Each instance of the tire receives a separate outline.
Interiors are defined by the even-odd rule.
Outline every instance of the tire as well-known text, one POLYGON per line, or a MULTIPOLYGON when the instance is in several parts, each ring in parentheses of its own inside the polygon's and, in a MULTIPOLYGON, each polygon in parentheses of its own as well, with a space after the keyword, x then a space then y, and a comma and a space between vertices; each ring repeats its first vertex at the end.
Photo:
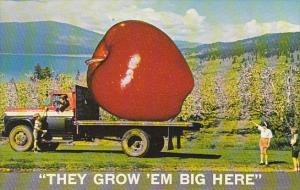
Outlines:
POLYGON ((9 142, 12 149, 18 152, 22 152, 31 150, 33 146, 33 134, 31 128, 25 125, 17 125, 10 131, 9 136, 9 142))
POLYGON ((149 134, 144 131, 140 129, 130 129, 132 130, 128 130, 123 136, 121 144, 124 153, 131 157, 144 157, 149 153, 150 145, 150 138, 149 134))
POLYGON ((155 137, 151 139, 150 150, 150 154, 153 155, 157 155, 161 152, 164 147, 164 137, 162 136, 158 136, 160 137, 155 137))
POLYGON ((43 151, 55 151, 59 145, 59 143, 38 143, 37 145, 40 150, 43 151))

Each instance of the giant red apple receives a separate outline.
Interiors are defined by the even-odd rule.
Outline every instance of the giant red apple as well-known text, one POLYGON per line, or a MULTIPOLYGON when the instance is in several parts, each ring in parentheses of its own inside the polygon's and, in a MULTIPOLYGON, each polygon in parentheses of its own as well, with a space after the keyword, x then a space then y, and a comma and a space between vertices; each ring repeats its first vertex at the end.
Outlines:
POLYGON ((109 29, 97 47, 92 58, 85 62, 89 65, 87 75, 88 85, 93 96, 100 106, 109 112, 121 118, 135 120, 163 121, 176 117, 181 110, 182 105, 186 97, 193 89, 194 83, 192 74, 184 58, 172 40, 163 32, 154 26, 144 22, 131 20, 118 23, 109 29))

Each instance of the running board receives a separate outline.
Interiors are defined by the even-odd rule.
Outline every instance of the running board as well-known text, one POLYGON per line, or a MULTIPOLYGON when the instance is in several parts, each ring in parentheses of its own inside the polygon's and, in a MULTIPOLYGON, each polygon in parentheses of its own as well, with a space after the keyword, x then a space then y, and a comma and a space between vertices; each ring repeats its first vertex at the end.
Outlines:
POLYGON ((69 144, 75 141, 71 140, 52 140, 47 142, 56 143, 64 143, 69 144))
POLYGON ((74 142, 73 137, 71 136, 62 136, 58 137, 51 137, 53 138, 49 141, 44 141, 46 142, 48 142, 51 143, 49 142, 54 143, 70 143, 74 142))
POLYGON ((53 140, 42 140, 43 143, 62 143, 69 144, 75 141, 71 140, 65 140, 61 139, 63 140, 55 139, 51 139, 53 140))

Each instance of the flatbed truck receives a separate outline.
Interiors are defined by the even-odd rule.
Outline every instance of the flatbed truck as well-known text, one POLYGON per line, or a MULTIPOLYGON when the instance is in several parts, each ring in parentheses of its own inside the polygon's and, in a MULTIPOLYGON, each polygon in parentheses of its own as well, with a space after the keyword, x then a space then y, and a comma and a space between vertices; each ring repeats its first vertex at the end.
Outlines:
POLYGON ((33 146, 33 136, 34 120, 33 115, 37 113, 41 114, 46 113, 42 125, 47 132, 43 137, 39 138, 38 146, 41 151, 54 151, 60 143, 68 143, 76 141, 91 141, 96 138, 103 139, 117 140, 121 142, 122 149, 127 156, 136 157, 143 157, 157 154, 163 150, 165 144, 167 144, 167 149, 171 150, 174 148, 172 139, 176 136, 177 142, 177 148, 181 148, 180 138, 184 130, 199 130, 202 125, 198 122, 182 122, 166 121, 162 122, 150 121, 130 121, 126 120, 112 121, 107 121, 101 120, 98 104, 93 99, 88 88, 76 85, 72 92, 52 91, 49 96, 50 103, 47 107, 47 112, 43 107, 35 108, 16 108, 6 110, 4 117, 4 130, 1 135, 9 138, 9 143, 12 149, 16 151, 30 151, 33 146), (60 111, 57 107, 57 101, 62 96, 67 96, 69 101, 69 105, 66 110, 60 111))

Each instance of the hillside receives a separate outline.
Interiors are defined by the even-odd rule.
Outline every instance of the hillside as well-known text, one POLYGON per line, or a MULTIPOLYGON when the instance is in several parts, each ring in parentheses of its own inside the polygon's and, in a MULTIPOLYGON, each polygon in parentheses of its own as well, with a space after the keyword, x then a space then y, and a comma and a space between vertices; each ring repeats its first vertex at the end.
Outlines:
POLYGON ((50 21, 44 21, 42 22, 32 22, 18 23, 14 22, 6 23, 0 23, 0 34, 1 38, 0 43, 0 53, 15 53, 38 54, 91 54, 104 35, 100 34, 86 30, 82 28, 67 24, 50 21))
MULTIPOLYGON (((68 24, 50 21, 42 21, 40 22, 31 22, 19 23, 15 22, 5 23, 0 23, 0 34, 1 38, 0 45, 0 53, 29 54, 92 54, 95 48, 104 35, 102 34, 96 33, 79 27, 68 24)), ((176 45, 181 49, 187 48, 191 48, 195 47, 200 44, 191 42, 181 41, 175 41, 176 45)))
POLYGON ((180 50, 182 50, 190 48, 194 48, 200 45, 200 43, 190 42, 178 40, 176 40, 174 41, 177 46, 180 50))
POLYGON ((296 51, 300 49, 299 45, 300 43, 300 32, 293 33, 283 33, 267 34, 260 36, 252 38, 241 40, 234 42, 219 42, 211 44, 203 44, 193 48, 187 48, 182 51, 188 56, 196 57, 201 59, 214 58, 218 57, 223 58, 235 56, 239 56, 246 53, 257 54, 263 55, 267 57, 274 55, 285 54, 288 52, 292 52, 296 51))

